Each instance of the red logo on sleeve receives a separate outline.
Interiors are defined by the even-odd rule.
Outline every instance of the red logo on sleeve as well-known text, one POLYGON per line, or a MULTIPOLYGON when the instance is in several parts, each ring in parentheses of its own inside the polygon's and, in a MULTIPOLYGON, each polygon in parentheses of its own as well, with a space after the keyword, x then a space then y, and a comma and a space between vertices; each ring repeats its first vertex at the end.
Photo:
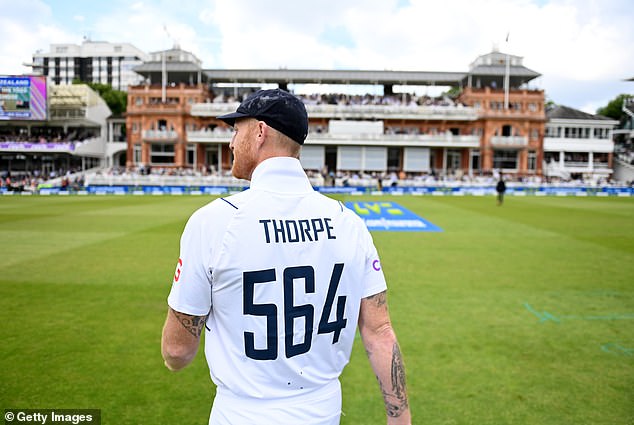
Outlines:
POLYGON ((177 266, 174 277, 174 283, 177 283, 179 280, 183 263, 182 259, 179 258, 177 266))

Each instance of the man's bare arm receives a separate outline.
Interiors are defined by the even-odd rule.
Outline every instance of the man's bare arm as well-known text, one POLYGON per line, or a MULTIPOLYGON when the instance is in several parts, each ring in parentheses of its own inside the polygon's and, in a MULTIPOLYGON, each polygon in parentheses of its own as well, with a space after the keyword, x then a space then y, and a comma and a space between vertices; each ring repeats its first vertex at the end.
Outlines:
POLYGON ((205 326, 207 316, 195 316, 181 313, 169 308, 162 335, 161 351, 167 368, 173 371, 179 370, 190 364, 196 354, 198 348, 203 327, 205 326))
POLYGON ((411 414, 407 394, 404 364, 399 345, 389 317, 387 305, 386 293, 385 291, 362 300, 359 323, 359 328, 368 357, 378 381, 385 405, 388 424, 411 424, 411 414))

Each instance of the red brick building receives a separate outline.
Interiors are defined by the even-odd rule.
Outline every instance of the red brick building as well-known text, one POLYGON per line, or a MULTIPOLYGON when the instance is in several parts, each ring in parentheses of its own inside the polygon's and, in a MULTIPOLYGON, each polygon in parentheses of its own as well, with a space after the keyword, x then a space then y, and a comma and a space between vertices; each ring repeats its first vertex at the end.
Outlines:
POLYGON ((127 167, 191 168, 210 171, 231 169, 231 154, 228 147, 231 135, 226 126, 215 117, 234 109, 247 84, 274 84, 286 90, 291 84, 317 83, 371 84, 383 86, 383 96, 363 96, 341 95, 325 99, 306 96, 305 101, 309 115, 310 131, 301 157, 304 168, 318 170, 326 167, 332 171, 456 174, 487 174, 497 169, 507 174, 522 176, 542 175, 543 143, 546 118, 543 91, 528 88, 528 83, 540 74, 524 67, 520 57, 494 52, 477 58, 466 73, 444 72, 270 70, 202 70, 199 65, 180 61, 148 63, 136 71, 147 77, 147 84, 129 87, 126 123, 128 138, 127 167), (394 85, 408 86, 433 85, 454 87, 459 96, 450 100, 394 93, 394 85), (166 85, 157 84, 166 73, 166 85))

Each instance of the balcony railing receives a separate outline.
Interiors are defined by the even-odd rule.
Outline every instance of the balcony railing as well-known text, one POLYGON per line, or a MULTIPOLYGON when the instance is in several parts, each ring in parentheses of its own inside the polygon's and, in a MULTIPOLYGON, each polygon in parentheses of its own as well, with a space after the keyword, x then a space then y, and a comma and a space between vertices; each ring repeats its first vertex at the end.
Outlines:
POLYGON ((528 146, 528 138, 524 136, 492 136, 491 139, 491 143, 493 146, 506 147, 524 147, 528 146))
POLYGON ((481 118, 503 118, 524 119, 533 118, 531 119, 540 118, 545 118, 544 112, 539 110, 535 111, 524 110, 510 109, 497 109, 499 110, 491 109, 478 109, 478 116, 481 118))
POLYGON ((381 118, 392 118, 396 117, 404 119, 413 119, 442 120, 446 119, 457 120, 477 120, 477 113, 475 109, 471 107, 457 106, 415 106, 393 105, 327 105, 306 105, 307 111, 310 117, 343 119, 352 118, 370 119, 381 118))
POLYGON ((239 105, 236 101, 231 103, 198 103, 192 104, 191 109, 191 115, 196 116, 214 117, 235 111, 239 105))
POLYGON ((586 161, 565 161, 563 165, 567 168, 590 168, 590 163, 586 161))
MULTIPOLYGON (((306 107, 309 117, 343 119, 349 118, 366 119, 385 118, 420 119, 442 120, 446 119, 459 120, 477 120, 477 113, 474 108, 461 106, 414 106, 392 105, 312 105, 308 104, 306 107)), ((213 117, 235 111, 239 103, 198 103, 192 105, 191 112, 192 116, 200 116, 213 117)))
POLYGON ((227 129, 222 130, 187 130, 186 135, 188 142, 193 143, 229 143, 232 136, 232 132, 227 129))
POLYGON ((177 113, 185 110, 186 106, 182 104, 178 103, 149 103, 151 104, 139 105, 132 104, 128 106, 128 112, 137 113, 141 112, 144 113, 150 112, 151 113, 177 113))
POLYGON ((77 119, 86 118, 87 113, 85 108, 63 109, 57 109, 50 108, 50 120, 58 120, 77 119))
POLYGON ((598 162, 576 161, 565 161, 563 164, 564 169, 570 171, 571 169, 578 170, 589 171, 595 169, 600 169, 605 170, 609 169, 609 164, 605 162, 598 162))
MULTIPOLYGON (((387 145, 406 146, 465 147, 478 148, 480 145, 480 136, 464 135, 459 136, 450 134, 429 135, 415 134, 337 134, 309 132, 306 144, 343 145, 387 145)), ((201 143, 218 143, 229 142, 231 138, 231 132, 226 130, 200 131, 190 131, 187 131, 187 138, 188 142, 201 143)))
POLYGON ((145 130, 141 133, 144 140, 151 140, 172 141, 178 139, 178 134, 176 131, 158 130, 145 130))

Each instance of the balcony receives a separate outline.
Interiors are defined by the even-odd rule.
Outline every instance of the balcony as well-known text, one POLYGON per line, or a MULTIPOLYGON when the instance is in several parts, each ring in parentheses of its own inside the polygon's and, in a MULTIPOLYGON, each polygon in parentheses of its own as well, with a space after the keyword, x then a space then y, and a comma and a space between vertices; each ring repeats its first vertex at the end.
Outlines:
POLYGON ((232 137, 232 131, 228 129, 216 129, 212 131, 208 130, 188 130, 186 134, 187 140, 190 143, 229 143, 232 137))
POLYGON ((342 145, 389 146, 414 146, 437 147, 460 147, 479 148, 480 144, 480 136, 457 136, 450 134, 427 135, 413 134, 339 134, 335 135, 328 133, 309 133, 306 144, 342 145))
POLYGON ((584 161, 565 161, 563 165, 565 169, 570 169, 586 171, 591 171, 594 169, 604 169, 604 170, 609 168, 609 164, 605 162, 595 162, 591 163, 584 161))
MULTIPOLYGON (((378 119, 391 119, 436 120, 453 120, 474 121, 478 118, 476 110, 472 107, 456 106, 413 106, 391 105, 334 105, 325 104, 321 105, 305 105, 310 118, 349 119, 369 120, 378 119)), ((191 112, 192 116, 213 117, 235 111, 239 104, 235 103, 199 103, 192 105, 191 112)))
POLYGON ((393 105, 306 105, 306 107, 309 117, 316 118, 347 119, 359 119, 363 120, 388 119, 435 120, 453 120, 474 121, 478 118, 476 110, 472 107, 456 106, 415 106, 393 105))
POLYGON ((545 120, 545 116, 544 112, 540 111, 517 110, 513 109, 478 109, 478 114, 479 118, 488 119, 500 119, 500 118, 517 120, 518 119, 540 119, 545 120))
POLYGON ((136 105, 132 104, 128 106, 128 114, 131 113, 141 114, 150 113, 158 113, 169 114, 184 113, 186 109, 185 106, 178 103, 149 103, 151 104, 140 105, 136 105))
POLYGON ((236 102, 231 103, 198 103, 192 104, 191 109, 191 116, 214 117, 225 114, 230 113, 235 111, 240 104, 236 102))
POLYGON ((612 173, 613 169, 610 168, 608 163, 597 161, 593 162, 585 161, 564 161, 561 163, 553 161, 549 163, 544 162, 544 172, 546 176, 556 176, 568 178, 571 173, 577 173, 599 175, 607 175, 612 173))
POLYGON ((176 131, 158 130, 144 130, 142 133, 143 141, 178 141, 178 134, 176 131))
POLYGON ((491 139, 491 145, 494 147, 505 147, 520 148, 528 146, 528 137, 522 136, 492 136, 491 139))
POLYGON ((587 152, 591 151, 596 152, 603 152, 608 153, 613 152, 615 147, 613 141, 609 139, 587 138, 589 139, 569 138, 544 137, 544 151, 551 151, 555 152, 559 151, 582 152, 587 152))
POLYGON ((50 108, 50 120, 69 120, 86 118, 87 113, 86 112, 86 108, 74 108, 64 109, 54 108, 56 109, 50 108))
MULTIPOLYGON (((458 136, 450 134, 429 135, 389 134, 337 134, 309 132, 306 144, 313 145, 339 145, 380 146, 402 146, 429 147, 480 148, 480 137, 468 135, 458 136)), ((191 143, 229 143, 231 139, 232 135, 231 131, 219 129, 211 131, 207 130, 187 131, 187 141, 191 143)))

